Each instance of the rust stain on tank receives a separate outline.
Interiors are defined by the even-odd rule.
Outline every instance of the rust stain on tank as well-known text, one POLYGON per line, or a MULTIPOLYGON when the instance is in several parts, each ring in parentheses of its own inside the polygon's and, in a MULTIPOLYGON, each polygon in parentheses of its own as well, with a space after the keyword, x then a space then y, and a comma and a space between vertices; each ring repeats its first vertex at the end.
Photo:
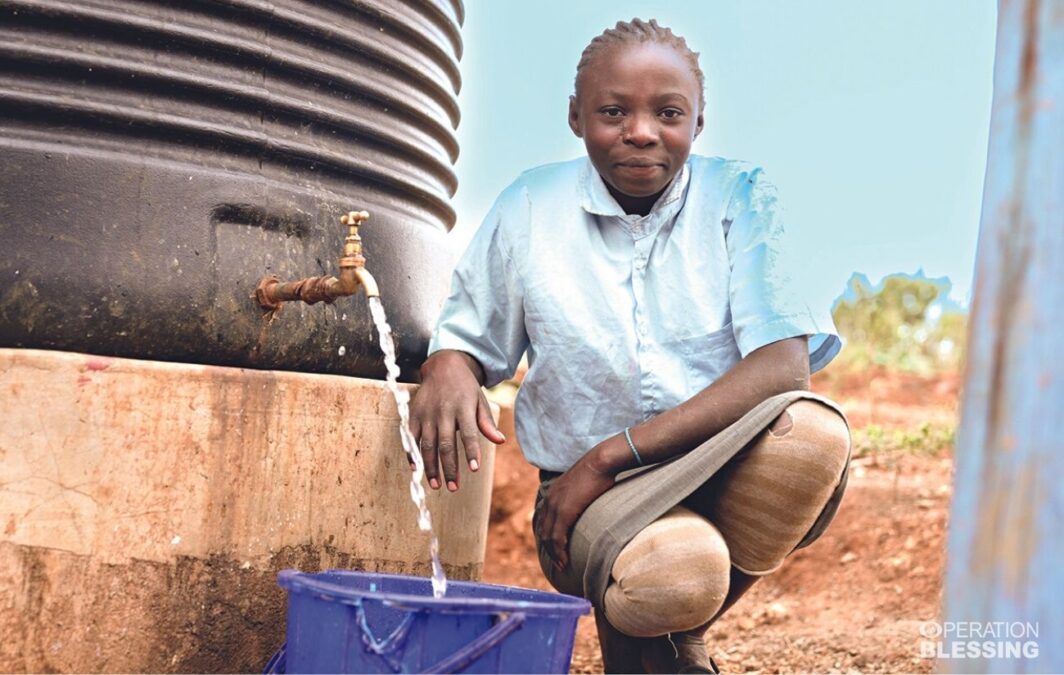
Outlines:
MULTIPOLYGON (((261 320, 261 325, 258 338, 249 356, 249 360, 253 363, 257 363, 266 345, 269 334, 269 330, 277 314, 277 310, 270 310, 263 313, 261 320)), ((253 300, 255 296, 251 296, 253 300)))

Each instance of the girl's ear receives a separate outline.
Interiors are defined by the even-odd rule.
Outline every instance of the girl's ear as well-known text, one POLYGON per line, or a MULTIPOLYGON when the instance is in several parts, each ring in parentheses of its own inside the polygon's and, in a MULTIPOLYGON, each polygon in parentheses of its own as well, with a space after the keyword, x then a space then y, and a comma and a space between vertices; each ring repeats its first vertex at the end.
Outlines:
POLYGON ((704 113, 700 112, 697 118, 696 125, 694 132, 694 136, 697 138, 704 128, 704 113))
POLYGON ((579 113, 579 107, 577 99, 575 95, 571 95, 569 98, 568 121, 571 129, 578 138, 582 138, 582 131, 579 113))

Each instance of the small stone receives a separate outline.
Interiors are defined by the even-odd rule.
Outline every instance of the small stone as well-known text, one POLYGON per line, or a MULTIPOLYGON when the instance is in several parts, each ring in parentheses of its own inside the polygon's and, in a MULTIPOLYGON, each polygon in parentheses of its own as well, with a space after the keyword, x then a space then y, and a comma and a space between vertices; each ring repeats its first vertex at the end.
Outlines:
POLYGON ((854 552, 850 551, 845 553, 840 559, 840 564, 847 564, 856 560, 857 560, 858 556, 854 552))
POLYGON ((766 609, 765 613, 766 623, 778 623, 786 619, 789 613, 787 607, 782 603, 777 601, 770 604, 766 609))

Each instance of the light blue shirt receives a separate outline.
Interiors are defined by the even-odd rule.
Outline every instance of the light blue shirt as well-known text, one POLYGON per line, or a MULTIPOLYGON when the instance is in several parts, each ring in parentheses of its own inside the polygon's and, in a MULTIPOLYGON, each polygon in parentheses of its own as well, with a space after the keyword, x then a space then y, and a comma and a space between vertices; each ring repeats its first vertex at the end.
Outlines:
POLYGON ((827 309, 816 313, 807 306, 785 254, 783 221, 775 190, 758 168, 725 159, 693 156, 646 217, 625 214, 587 158, 539 167, 525 172, 500 195, 459 262, 428 353, 451 348, 469 353, 482 364, 489 387, 511 377, 527 348, 529 368, 516 400, 517 438, 529 462, 543 469, 565 471, 598 442, 690 399, 755 349, 785 338, 809 334, 811 371, 824 367, 842 347, 827 309))

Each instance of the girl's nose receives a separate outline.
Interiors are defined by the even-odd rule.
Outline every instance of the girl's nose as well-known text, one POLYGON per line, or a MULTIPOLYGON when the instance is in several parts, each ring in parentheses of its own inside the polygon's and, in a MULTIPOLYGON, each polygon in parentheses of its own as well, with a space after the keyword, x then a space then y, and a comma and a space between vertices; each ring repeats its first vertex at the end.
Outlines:
POLYGON ((639 147, 643 147, 654 144, 657 140, 657 126, 653 117, 644 115, 634 115, 631 120, 625 131, 623 142, 639 147))

